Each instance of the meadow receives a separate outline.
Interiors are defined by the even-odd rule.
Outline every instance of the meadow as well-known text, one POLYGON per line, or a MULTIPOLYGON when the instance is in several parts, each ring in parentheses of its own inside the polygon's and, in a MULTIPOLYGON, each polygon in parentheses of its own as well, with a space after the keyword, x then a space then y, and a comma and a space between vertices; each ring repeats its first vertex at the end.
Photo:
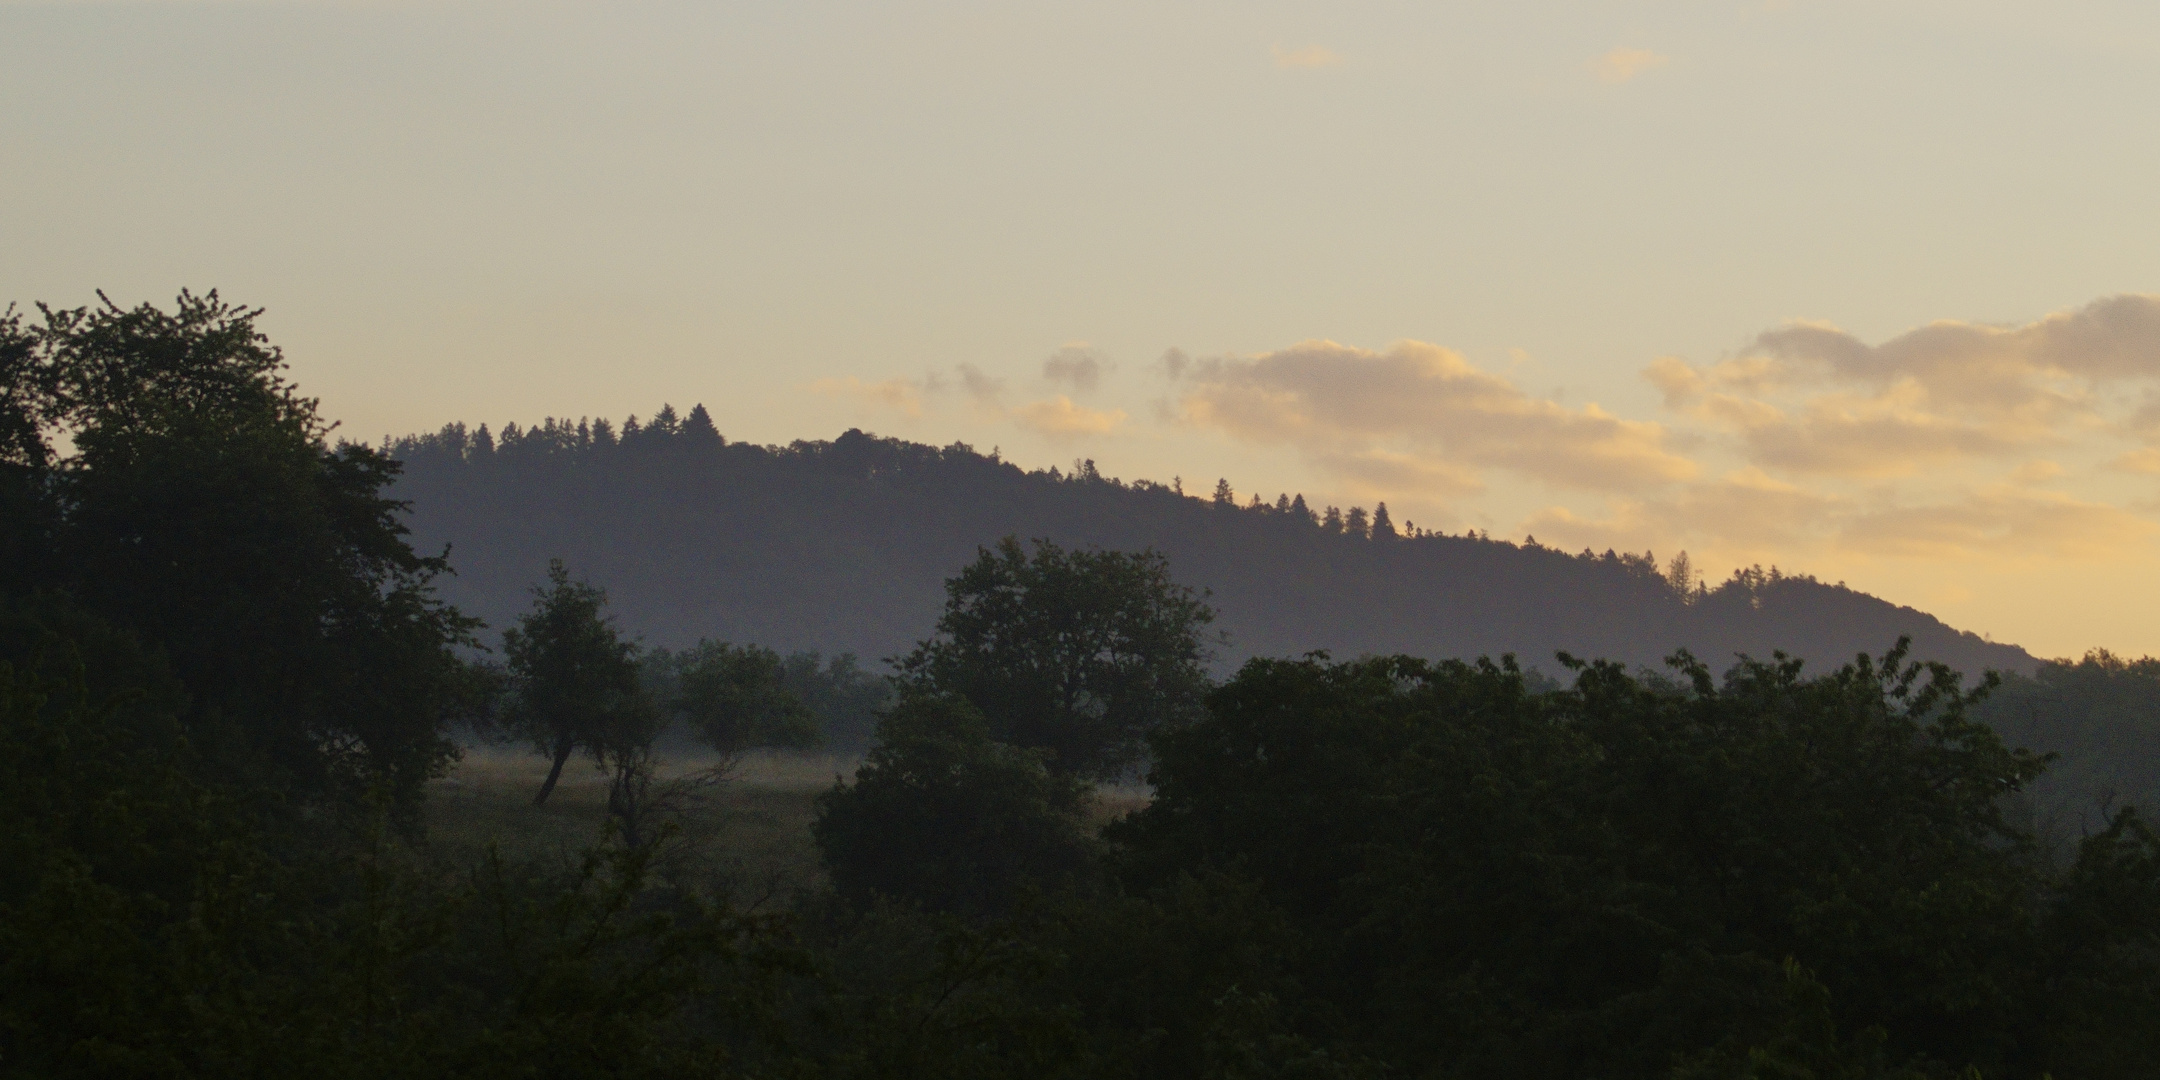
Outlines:
MULTIPOLYGON (((708 790, 675 818, 668 863, 679 872, 728 883, 737 894, 782 898, 826 884, 810 829, 818 796, 860 767, 860 756, 793 752, 754 752, 738 758, 724 782, 708 790)), ((509 855, 572 858, 606 836, 608 776, 585 758, 571 764, 546 805, 532 804, 547 769, 546 759, 511 748, 484 745, 466 748, 446 776, 429 782, 425 807, 429 845, 453 862, 469 862, 493 844, 509 855)), ((1098 791, 1093 816, 1096 826, 1146 805, 1148 793, 1144 786, 1105 786, 1098 791)), ((666 781, 713 767, 716 758, 683 753, 663 760, 658 779, 666 781)))

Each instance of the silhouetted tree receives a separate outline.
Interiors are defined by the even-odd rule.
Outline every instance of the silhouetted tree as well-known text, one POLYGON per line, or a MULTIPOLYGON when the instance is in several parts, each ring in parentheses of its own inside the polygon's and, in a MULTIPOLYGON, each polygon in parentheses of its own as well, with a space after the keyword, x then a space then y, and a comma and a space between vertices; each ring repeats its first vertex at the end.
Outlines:
POLYGON ((695 405, 682 424, 681 435, 693 446, 707 449, 718 448, 725 442, 704 406, 700 403, 695 405))
POLYGON ((804 749, 818 744, 816 716, 787 684, 782 659, 772 650, 756 645, 739 646, 702 640, 696 647, 663 657, 674 670, 673 690, 666 705, 698 741, 730 762, 748 750, 760 748, 804 749))
POLYGON ((533 802, 543 804, 553 791, 568 760, 582 750, 605 764, 612 747, 619 758, 651 740, 653 710, 640 685, 636 644, 623 640, 604 612, 606 592, 588 583, 574 582, 560 559, 550 560, 546 585, 533 587, 534 608, 504 633, 504 651, 512 683, 511 696, 500 721, 507 733, 530 743, 551 761, 551 768, 533 802))
POLYGON ((857 753, 869 748, 879 713, 889 704, 892 691, 888 680, 862 669, 854 653, 842 653, 826 659, 816 652, 796 652, 784 658, 782 682, 817 717, 822 744, 838 753, 857 753))
POLYGON ((1209 653, 1202 629, 1215 617, 1201 596, 1171 580, 1165 559, 1151 552, 1070 551, 1039 539, 1031 556, 1010 536, 947 582, 947 603, 936 635, 899 662, 901 682, 918 694, 950 694, 968 699, 988 717, 993 738, 1018 746, 1051 751, 1050 767, 1066 775, 1113 777, 1137 760, 1149 732, 1194 718, 1207 683, 1204 666, 1209 653))
POLYGON ((2010 749, 1970 715, 1976 698, 1948 668, 1906 662, 1903 643, 1884 657, 1805 679, 1798 661, 1743 661, 1722 680, 1682 653, 1670 678, 1638 679, 1618 664, 1577 664, 1573 688, 1540 692, 1513 665, 1384 658, 1351 662, 1255 660, 1210 698, 1207 720, 1157 737, 1153 802, 1113 832, 1131 889, 1171 880, 1194 865, 1237 866, 1317 949, 1297 961, 1296 977, 1325 991, 1351 1042, 1399 1062, 1438 1063, 1469 1076, 1667 1075, 1677 1057, 1702 1063, 1687 1076, 1723 1075, 1711 1063, 1756 1060, 1874 1065, 1847 1075, 2139 1075, 2160 1064, 2160 1043, 2128 1015, 2160 999, 2159 901, 2160 844, 2135 816, 2117 816, 2065 875, 2052 874, 2004 803, 2043 771, 2036 755, 2010 749))
POLYGON ((0 426, 30 415, 67 439, 68 457, 48 460, 17 431, 4 456, 0 498, 20 504, 0 532, 38 547, 0 571, 0 577, 34 567, 39 587, 65 591, 84 607, 165 652, 190 695, 187 722, 199 749, 257 783, 292 785, 308 798, 388 782, 408 806, 454 753, 442 730, 472 706, 466 668, 454 651, 477 625, 437 599, 433 583, 448 563, 415 553, 407 542, 402 503, 384 493, 402 466, 382 452, 351 444, 327 445, 330 426, 284 377, 284 357, 254 326, 260 312, 183 292, 170 312, 154 306, 42 309, 43 325, 0 329, 0 362, 17 369, 0 406, 0 426), (20 480, 44 496, 24 503, 20 480))
POLYGON ((1390 540, 1399 538, 1398 532, 1393 524, 1385 503, 1381 501, 1375 509, 1370 530, 1372 538, 1378 540, 1390 540))
POLYGON ((1666 577, 1676 593, 1684 599, 1692 601, 1698 582, 1698 575, 1687 552, 1683 550, 1674 556, 1666 571, 1666 577))
POLYGON ((1093 848, 1084 824, 1090 791, 1083 781, 1048 770, 1042 754, 997 742, 982 714, 964 699, 947 695, 905 695, 878 726, 878 741, 850 784, 840 783, 821 797, 812 830, 837 891, 859 901, 879 894, 918 902, 932 909, 981 916, 1003 912, 1023 884, 1056 885, 1074 882, 1087 865, 1093 848))

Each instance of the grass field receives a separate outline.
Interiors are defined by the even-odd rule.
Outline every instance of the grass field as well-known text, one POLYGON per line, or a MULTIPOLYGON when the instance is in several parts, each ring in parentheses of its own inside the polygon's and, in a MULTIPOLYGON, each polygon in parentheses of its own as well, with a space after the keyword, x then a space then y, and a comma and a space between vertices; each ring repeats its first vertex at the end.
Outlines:
MULTIPOLYGON (((702 875, 719 874, 749 893, 779 896, 819 886, 823 875, 809 829, 818 795, 831 787, 837 775, 852 778, 857 759, 813 754, 753 754, 738 761, 729 779, 681 815, 679 832, 670 845, 672 862, 702 875)), ((432 782, 427 803, 429 838, 438 851, 460 862, 480 855, 491 842, 515 857, 573 856, 602 838, 606 825, 607 778, 586 759, 573 760, 544 807, 531 803, 545 776, 547 762, 536 755, 503 748, 470 748, 448 777, 432 782)), ((1096 824, 1146 805, 1145 788, 1103 788, 1096 803, 1096 824)), ((709 766, 710 760, 678 758, 665 763, 662 779, 709 766)))
MULTIPOLYGON (((751 755, 738 762, 727 782, 715 788, 681 815, 679 833, 670 845, 676 862, 724 875, 750 891, 784 893, 817 885, 822 875, 809 831, 816 796, 831 787, 836 775, 853 776, 855 760, 819 755, 751 755)), ((492 843, 520 856, 573 855, 602 838, 606 825, 607 778, 586 759, 573 760, 544 807, 531 803, 545 776, 547 762, 536 755, 495 748, 469 749, 450 775, 430 784, 427 814, 430 840, 437 849, 454 858, 474 857, 492 843)), ((661 773, 663 780, 711 765, 710 761, 691 758, 668 761, 661 773)))

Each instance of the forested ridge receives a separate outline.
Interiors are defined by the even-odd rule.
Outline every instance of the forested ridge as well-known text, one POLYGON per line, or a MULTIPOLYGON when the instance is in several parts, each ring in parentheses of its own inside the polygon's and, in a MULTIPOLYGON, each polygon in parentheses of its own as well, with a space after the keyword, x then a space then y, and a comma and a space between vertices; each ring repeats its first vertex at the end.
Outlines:
MULTIPOLYGON (((723 628, 664 644, 642 641, 602 575, 574 551, 543 560, 483 623, 437 589, 461 558, 415 545, 381 448, 331 441, 331 427, 255 327, 256 311, 184 293, 174 308, 38 310, 0 314, 0 1077, 2042 1080, 2160 1076, 2160 838, 2142 813, 2160 731, 2160 662, 2095 652, 2027 675, 1961 673, 1910 639, 1828 665, 1715 642, 1654 667, 1562 652, 1543 675, 1506 657, 1286 654, 1217 663, 1217 610, 1165 551, 1006 536, 970 545, 941 574, 914 639, 882 680, 847 656, 786 655, 723 628), (747 754, 776 760, 859 731, 867 749, 844 777, 729 803, 747 754), (754 834, 809 864, 795 877, 758 876, 744 862, 754 834)), ((534 474, 594 497, 652 467, 723 477, 731 453, 798 489, 887 492, 897 513, 917 472, 994 477, 976 490, 1159 505, 1203 536, 1314 547, 1375 565, 1450 544, 1495 559, 1549 560, 1620 595, 1661 595, 1682 613, 1733 601, 1757 614, 1819 586, 1781 574, 1702 590, 1650 559, 1546 554, 1466 538, 1358 536, 1297 513, 1207 503, 1082 475, 1019 474, 990 457, 854 438, 786 450, 733 449, 697 413, 628 448, 630 474, 559 459, 534 474)), ((658 541, 717 512, 670 515, 683 489, 629 486, 653 516, 621 523, 636 558, 665 559, 658 541)), ((862 521, 828 521, 833 550, 863 550, 862 521)))
POLYGON ((607 582, 622 621, 657 644, 684 644, 703 636, 880 658, 900 654, 927 633, 949 571, 1004 535, 1165 554, 1179 580, 1207 591, 1226 639, 1224 671, 1249 656, 1404 654, 1439 657, 1515 654, 1523 663, 1551 672, 1557 650, 1653 666, 1682 646, 1718 664, 1780 651, 1828 666, 1909 636, 1918 655, 1968 670, 2032 671, 2037 661, 2020 649, 1956 631, 1929 615, 1833 584, 1750 566, 1718 582, 1650 554, 1571 552, 1471 535, 1413 534, 1378 509, 1307 506, 1301 494, 1240 495, 1210 480, 1211 496, 1188 496, 1175 484, 1105 478, 1089 462, 1032 472, 961 444, 940 448, 850 431, 835 439, 770 447, 726 441, 700 406, 684 418, 665 407, 645 424, 546 420, 528 429, 449 426, 436 434, 384 440, 405 470, 392 492, 412 505, 410 524, 421 549, 453 545, 457 572, 442 588, 460 607, 497 623, 522 603, 522 590, 558 555, 607 582))

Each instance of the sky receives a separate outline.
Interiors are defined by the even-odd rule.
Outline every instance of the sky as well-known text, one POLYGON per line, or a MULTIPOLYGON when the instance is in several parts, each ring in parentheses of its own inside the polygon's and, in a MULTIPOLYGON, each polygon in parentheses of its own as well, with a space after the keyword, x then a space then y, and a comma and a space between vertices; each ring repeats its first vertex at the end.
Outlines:
POLYGON ((2160 141, 2160 5, 2080 2, 1258 3, 92 2, 0 4, 0 303, 167 302, 184 287, 257 306, 298 381, 352 437, 706 405, 728 438, 774 444, 862 429, 941 445, 960 440, 1033 468, 1092 459, 1105 474, 1342 506, 1387 504, 1395 521, 1567 547, 1689 554, 1714 579, 1754 563, 1842 582, 2046 656, 2160 651, 2160 141))

